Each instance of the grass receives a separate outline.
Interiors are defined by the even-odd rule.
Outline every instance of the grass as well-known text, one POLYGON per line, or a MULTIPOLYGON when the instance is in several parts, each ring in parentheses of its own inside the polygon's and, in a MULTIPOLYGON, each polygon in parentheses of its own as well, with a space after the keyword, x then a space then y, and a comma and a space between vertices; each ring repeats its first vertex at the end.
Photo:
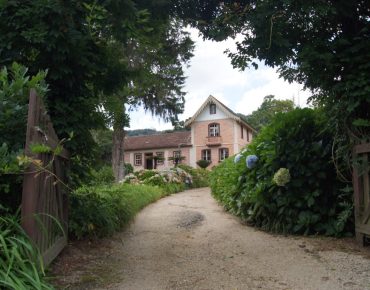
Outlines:
POLYGON ((117 184, 116 185, 86 186, 80 188, 70 195, 70 207, 69 226, 70 236, 80 239, 87 237, 92 238, 108 236, 121 229, 131 221, 134 217, 142 208, 166 195, 183 190, 184 185, 169 184, 163 187, 145 185, 117 184))
POLYGON ((19 219, 15 216, 9 216, 7 217, 0 217, 0 289, 18 289, 16 290, 38 289, 42 290, 47 289, 53 289, 53 287, 46 281, 43 267, 42 258, 38 250, 33 246, 25 233, 19 223, 19 219))

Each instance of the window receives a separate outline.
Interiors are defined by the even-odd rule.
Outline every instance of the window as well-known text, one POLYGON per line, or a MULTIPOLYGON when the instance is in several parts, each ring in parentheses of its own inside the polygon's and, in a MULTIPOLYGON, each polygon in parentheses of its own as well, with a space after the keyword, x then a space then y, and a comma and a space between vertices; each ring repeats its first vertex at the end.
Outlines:
POLYGON ((229 149, 227 148, 220 148, 219 151, 219 161, 222 161, 229 157, 229 149))
POLYGON ((173 151, 173 163, 176 164, 181 163, 181 151, 173 151))
POLYGON ((213 123, 209 125, 209 137, 213 137, 220 136, 220 125, 217 123, 213 123))
POLYGON ((247 128, 247 141, 249 142, 250 141, 249 134, 249 130, 247 128))
POLYGON ((164 152, 156 152, 156 157, 158 158, 157 161, 157 165, 162 165, 164 162, 164 152))
POLYGON ((210 114, 216 114, 216 104, 210 104, 210 114))
POLYGON ((211 161, 211 150, 209 149, 205 149, 207 150, 202 150, 202 159, 204 160, 211 161))
POLYGON ((141 166, 142 164, 142 154, 140 153, 136 153, 134 156, 134 162, 135 166, 141 166))
MULTIPOLYGON (((244 137, 244 133, 243 126, 241 126, 241 139, 245 138, 244 137)), ((248 132, 247 133, 248 135, 248 132)))

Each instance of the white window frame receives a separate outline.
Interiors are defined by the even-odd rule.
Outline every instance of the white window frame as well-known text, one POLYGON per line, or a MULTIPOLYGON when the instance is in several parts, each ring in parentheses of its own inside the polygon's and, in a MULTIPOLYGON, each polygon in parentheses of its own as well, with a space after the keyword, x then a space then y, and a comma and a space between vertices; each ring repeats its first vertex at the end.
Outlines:
POLYGON ((134 165, 137 166, 142 166, 142 153, 135 153, 134 156, 134 165))
POLYGON ((157 160, 156 163, 157 161, 157 165, 163 165, 164 163, 164 152, 162 151, 158 152, 156 152, 156 156, 162 158, 162 160, 157 160))
POLYGON ((219 151, 219 161, 222 161, 229 157, 229 149, 227 148, 220 148, 219 151))
POLYGON ((220 136, 220 125, 217 123, 212 123, 210 124, 209 125, 208 131, 209 137, 216 137, 220 136))
POLYGON ((209 161, 213 160, 211 158, 211 150, 209 149, 205 149, 203 150, 202 151, 202 160, 205 160, 209 161))

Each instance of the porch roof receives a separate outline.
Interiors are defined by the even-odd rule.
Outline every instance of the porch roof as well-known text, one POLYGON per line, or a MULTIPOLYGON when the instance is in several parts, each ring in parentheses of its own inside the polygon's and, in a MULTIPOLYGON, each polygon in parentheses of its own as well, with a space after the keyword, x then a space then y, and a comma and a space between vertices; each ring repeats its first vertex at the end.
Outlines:
POLYGON ((133 151, 153 149, 175 148, 182 147, 192 147, 191 140, 191 131, 179 131, 177 132, 167 133, 151 135, 139 136, 125 137, 124 142, 124 149, 127 151, 133 151))

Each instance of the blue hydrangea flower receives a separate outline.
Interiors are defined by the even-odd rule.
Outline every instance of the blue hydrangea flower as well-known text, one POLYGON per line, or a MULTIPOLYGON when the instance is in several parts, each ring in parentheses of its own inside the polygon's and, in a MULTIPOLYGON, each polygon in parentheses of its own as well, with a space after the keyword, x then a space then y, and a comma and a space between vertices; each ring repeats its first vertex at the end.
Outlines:
POLYGON ((242 157, 242 155, 241 154, 237 154, 234 158, 234 162, 235 164, 239 162, 242 157))
POLYGON ((258 157, 255 155, 248 155, 246 159, 246 163, 248 168, 251 169, 255 167, 258 160, 258 157))

